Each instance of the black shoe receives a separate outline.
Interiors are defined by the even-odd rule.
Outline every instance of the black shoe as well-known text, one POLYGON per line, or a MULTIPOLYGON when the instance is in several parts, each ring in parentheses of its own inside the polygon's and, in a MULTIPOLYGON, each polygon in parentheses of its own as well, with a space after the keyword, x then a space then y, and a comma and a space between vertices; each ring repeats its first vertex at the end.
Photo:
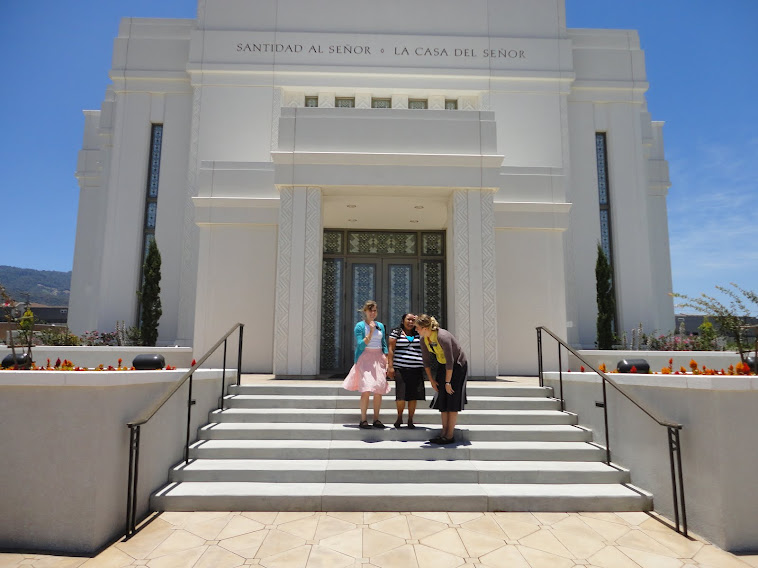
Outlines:
POLYGON ((366 420, 359 422, 359 428, 364 429, 371 429, 371 427, 366 420))
POLYGON ((441 444, 444 439, 442 436, 438 436, 429 440, 429 443, 436 445, 437 445, 441 444))
POLYGON ((410 429, 415 429, 416 427, 412 420, 409 420, 407 426, 410 429))
POLYGON ((441 445, 447 445, 452 444, 456 441, 454 437, 448 438, 441 437, 439 443, 441 445))
POLYGON ((400 428, 402 424, 402 418, 398 418, 394 423, 394 427, 396 428, 400 428))
POLYGON ((376 419, 373 423, 373 427, 376 428, 383 429, 387 427, 380 421, 381 420, 376 419))

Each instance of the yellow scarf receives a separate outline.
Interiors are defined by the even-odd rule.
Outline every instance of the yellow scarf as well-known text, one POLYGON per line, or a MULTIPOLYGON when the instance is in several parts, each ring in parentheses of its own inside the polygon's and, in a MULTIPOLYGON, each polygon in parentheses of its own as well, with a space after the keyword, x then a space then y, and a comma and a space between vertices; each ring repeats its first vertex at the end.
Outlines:
POLYGON ((425 338, 425 342, 428 349, 435 354, 435 356, 439 364, 446 364, 446 359, 442 348, 438 342, 438 334, 436 330, 432 331, 429 337, 425 338))

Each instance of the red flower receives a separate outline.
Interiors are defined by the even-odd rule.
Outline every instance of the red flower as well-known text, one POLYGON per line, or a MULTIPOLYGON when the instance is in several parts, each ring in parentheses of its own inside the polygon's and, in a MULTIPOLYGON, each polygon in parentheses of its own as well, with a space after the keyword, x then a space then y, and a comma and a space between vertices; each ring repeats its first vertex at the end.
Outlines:
POLYGON ((57 358, 57 359, 54 366, 57 368, 61 366, 61 362, 60 358, 57 358))
POLYGON ((638 371, 636 367, 637 366, 632 366, 631 370, 630 368, 630 373, 637 373, 638 371))
POLYGON ((580 370, 581 372, 585 372, 585 368, 584 366, 580 366, 580 370))
POLYGON ((193 357, 193 359, 191 363, 191 367, 194 367, 196 365, 196 361, 193 357))

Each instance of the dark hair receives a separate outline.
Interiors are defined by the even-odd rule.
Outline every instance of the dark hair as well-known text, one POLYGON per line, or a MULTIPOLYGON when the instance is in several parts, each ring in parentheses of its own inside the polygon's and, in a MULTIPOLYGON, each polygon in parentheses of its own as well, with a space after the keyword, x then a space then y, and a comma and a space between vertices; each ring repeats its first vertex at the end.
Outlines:
MULTIPOLYGON (((391 332, 393 332, 397 331, 399 335, 400 332, 404 332, 404 322, 407 316, 410 315, 414 315, 413 312, 404 313, 400 321, 400 325, 392 329, 391 332)), ((411 330, 413 334, 414 336, 415 334, 415 326, 413 326, 411 330)))

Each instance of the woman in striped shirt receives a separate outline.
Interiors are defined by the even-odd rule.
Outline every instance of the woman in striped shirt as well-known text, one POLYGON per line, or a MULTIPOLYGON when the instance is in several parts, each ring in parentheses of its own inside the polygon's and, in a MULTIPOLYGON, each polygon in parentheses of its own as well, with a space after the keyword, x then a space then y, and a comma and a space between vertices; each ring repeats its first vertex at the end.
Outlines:
POLYGON ((413 420, 418 400, 425 400, 425 389, 423 373, 423 361, 421 351, 420 338, 414 327, 416 316, 411 313, 405 313, 401 321, 401 325, 391 331, 389 336, 388 377, 394 378, 396 385, 396 393, 397 419, 394 424, 395 428, 399 428, 402 424, 406 400, 408 403, 408 428, 415 428, 413 420))

